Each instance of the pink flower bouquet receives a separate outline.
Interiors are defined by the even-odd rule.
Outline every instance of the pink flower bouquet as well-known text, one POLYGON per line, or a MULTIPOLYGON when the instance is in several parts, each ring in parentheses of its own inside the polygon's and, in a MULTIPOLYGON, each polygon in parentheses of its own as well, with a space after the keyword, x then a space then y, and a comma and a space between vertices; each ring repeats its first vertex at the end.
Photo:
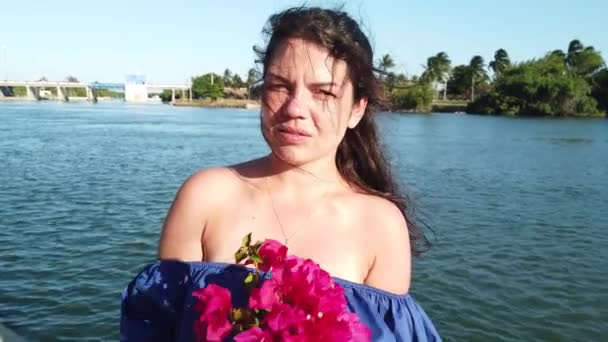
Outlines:
POLYGON ((343 288, 332 279, 330 275, 311 260, 287 255, 287 247, 274 240, 267 240, 251 245, 251 233, 243 238, 243 244, 235 254, 236 262, 256 266, 244 281, 250 292, 248 307, 233 308, 229 289, 213 284, 195 291, 193 295, 197 298, 196 309, 201 315, 194 325, 195 333, 199 341, 222 341, 230 337, 238 342, 271 341, 370 341, 370 330, 358 320, 357 315, 348 311, 343 288), (271 272, 271 279, 262 281, 260 272, 271 272))

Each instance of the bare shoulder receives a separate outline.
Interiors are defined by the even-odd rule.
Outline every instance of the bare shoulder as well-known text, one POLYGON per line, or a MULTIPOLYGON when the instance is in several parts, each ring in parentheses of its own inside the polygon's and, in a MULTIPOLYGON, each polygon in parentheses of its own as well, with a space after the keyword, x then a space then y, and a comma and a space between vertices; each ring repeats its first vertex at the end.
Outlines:
POLYGON ((215 210, 228 200, 238 183, 238 179, 230 167, 219 167, 198 171, 186 179, 178 190, 164 223, 159 244, 159 258, 164 259, 170 259, 186 261, 199 261, 203 259, 201 243, 202 234, 206 223, 215 210))
POLYGON ((365 221, 368 225, 368 240, 374 255, 374 259, 365 281, 367 285, 379 288, 393 293, 404 294, 409 291, 411 274, 411 258, 410 243, 407 223, 403 214, 397 205, 386 199, 376 196, 364 195, 365 211, 367 217, 365 221))
POLYGON ((210 192, 214 190, 226 190, 238 184, 238 180, 235 176, 233 169, 230 165, 225 167, 217 167, 201 170, 195 173, 186 180, 180 189, 180 191, 191 191, 203 197, 208 197, 217 198, 217 196, 222 194, 210 192))

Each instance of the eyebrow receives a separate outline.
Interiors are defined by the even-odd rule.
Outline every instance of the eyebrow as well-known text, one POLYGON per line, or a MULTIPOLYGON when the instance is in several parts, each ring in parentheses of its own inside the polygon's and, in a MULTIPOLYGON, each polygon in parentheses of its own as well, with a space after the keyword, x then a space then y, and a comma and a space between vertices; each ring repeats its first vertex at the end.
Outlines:
POLYGON ((291 82, 287 79, 281 76, 270 72, 266 76, 270 78, 273 78, 285 83, 289 83, 291 82))
MULTIPOLYGON (((328 87, 326 86, 333 87, 339 87, 339 84, 335 82, 314 82, 309 84, 309 86, 322 87, 328 87)), ((291 83, 291 81, 281 76, 271 72, 267 74, 267 77, 271 78, 276 79, 281 82, 287 83, 291 83)))

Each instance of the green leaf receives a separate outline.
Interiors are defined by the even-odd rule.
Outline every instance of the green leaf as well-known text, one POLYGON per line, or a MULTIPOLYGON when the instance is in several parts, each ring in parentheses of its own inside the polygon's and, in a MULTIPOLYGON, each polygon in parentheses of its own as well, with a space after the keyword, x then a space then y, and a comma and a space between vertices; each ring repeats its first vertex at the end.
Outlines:
POLYGON ((248 257, 248 251, 247 247, 240 247, 235 254, 235 260, 237 264, 248 257))
POLYGON ((260 277, 258 273, 257 272, 253 272, 248 274, 244 281, 245 285, 250 289, 258 285, 258 284, 260 277))
POLYGON ((251 243, 251 239, 252 233, 250 233, 243 237, 242 242, 242 246, 245 247, 249 247, 251 243))
POLYGON ((258 241, 253 245, 252 246, 256 251, 259 250, 259 249, 263 243, 262 241, 258 241))
POLYGON ((261 258, 257 253, 250 255, 250 258, 254 263, 257 267, 257 264, 262 263, 263 260, 261 258))

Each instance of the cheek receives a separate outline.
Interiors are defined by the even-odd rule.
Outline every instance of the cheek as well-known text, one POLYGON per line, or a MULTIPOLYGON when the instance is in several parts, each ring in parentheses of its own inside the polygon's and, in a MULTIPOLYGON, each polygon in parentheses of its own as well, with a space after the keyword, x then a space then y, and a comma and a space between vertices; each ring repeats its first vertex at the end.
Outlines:
POLYGON ((322 106, 315 116, 315 123, 322 135, 332 144, 340 141, 348 125, 349 115, 349 108, 338 101, 327 101, 327 103, 322 105, 322 106))
POLYGON ((278 92, 268 91, 263 94, 262 100, 264 109, 270 116, 274 116, 284 105, 287 100, 288 93, 283 92, 278 92))

